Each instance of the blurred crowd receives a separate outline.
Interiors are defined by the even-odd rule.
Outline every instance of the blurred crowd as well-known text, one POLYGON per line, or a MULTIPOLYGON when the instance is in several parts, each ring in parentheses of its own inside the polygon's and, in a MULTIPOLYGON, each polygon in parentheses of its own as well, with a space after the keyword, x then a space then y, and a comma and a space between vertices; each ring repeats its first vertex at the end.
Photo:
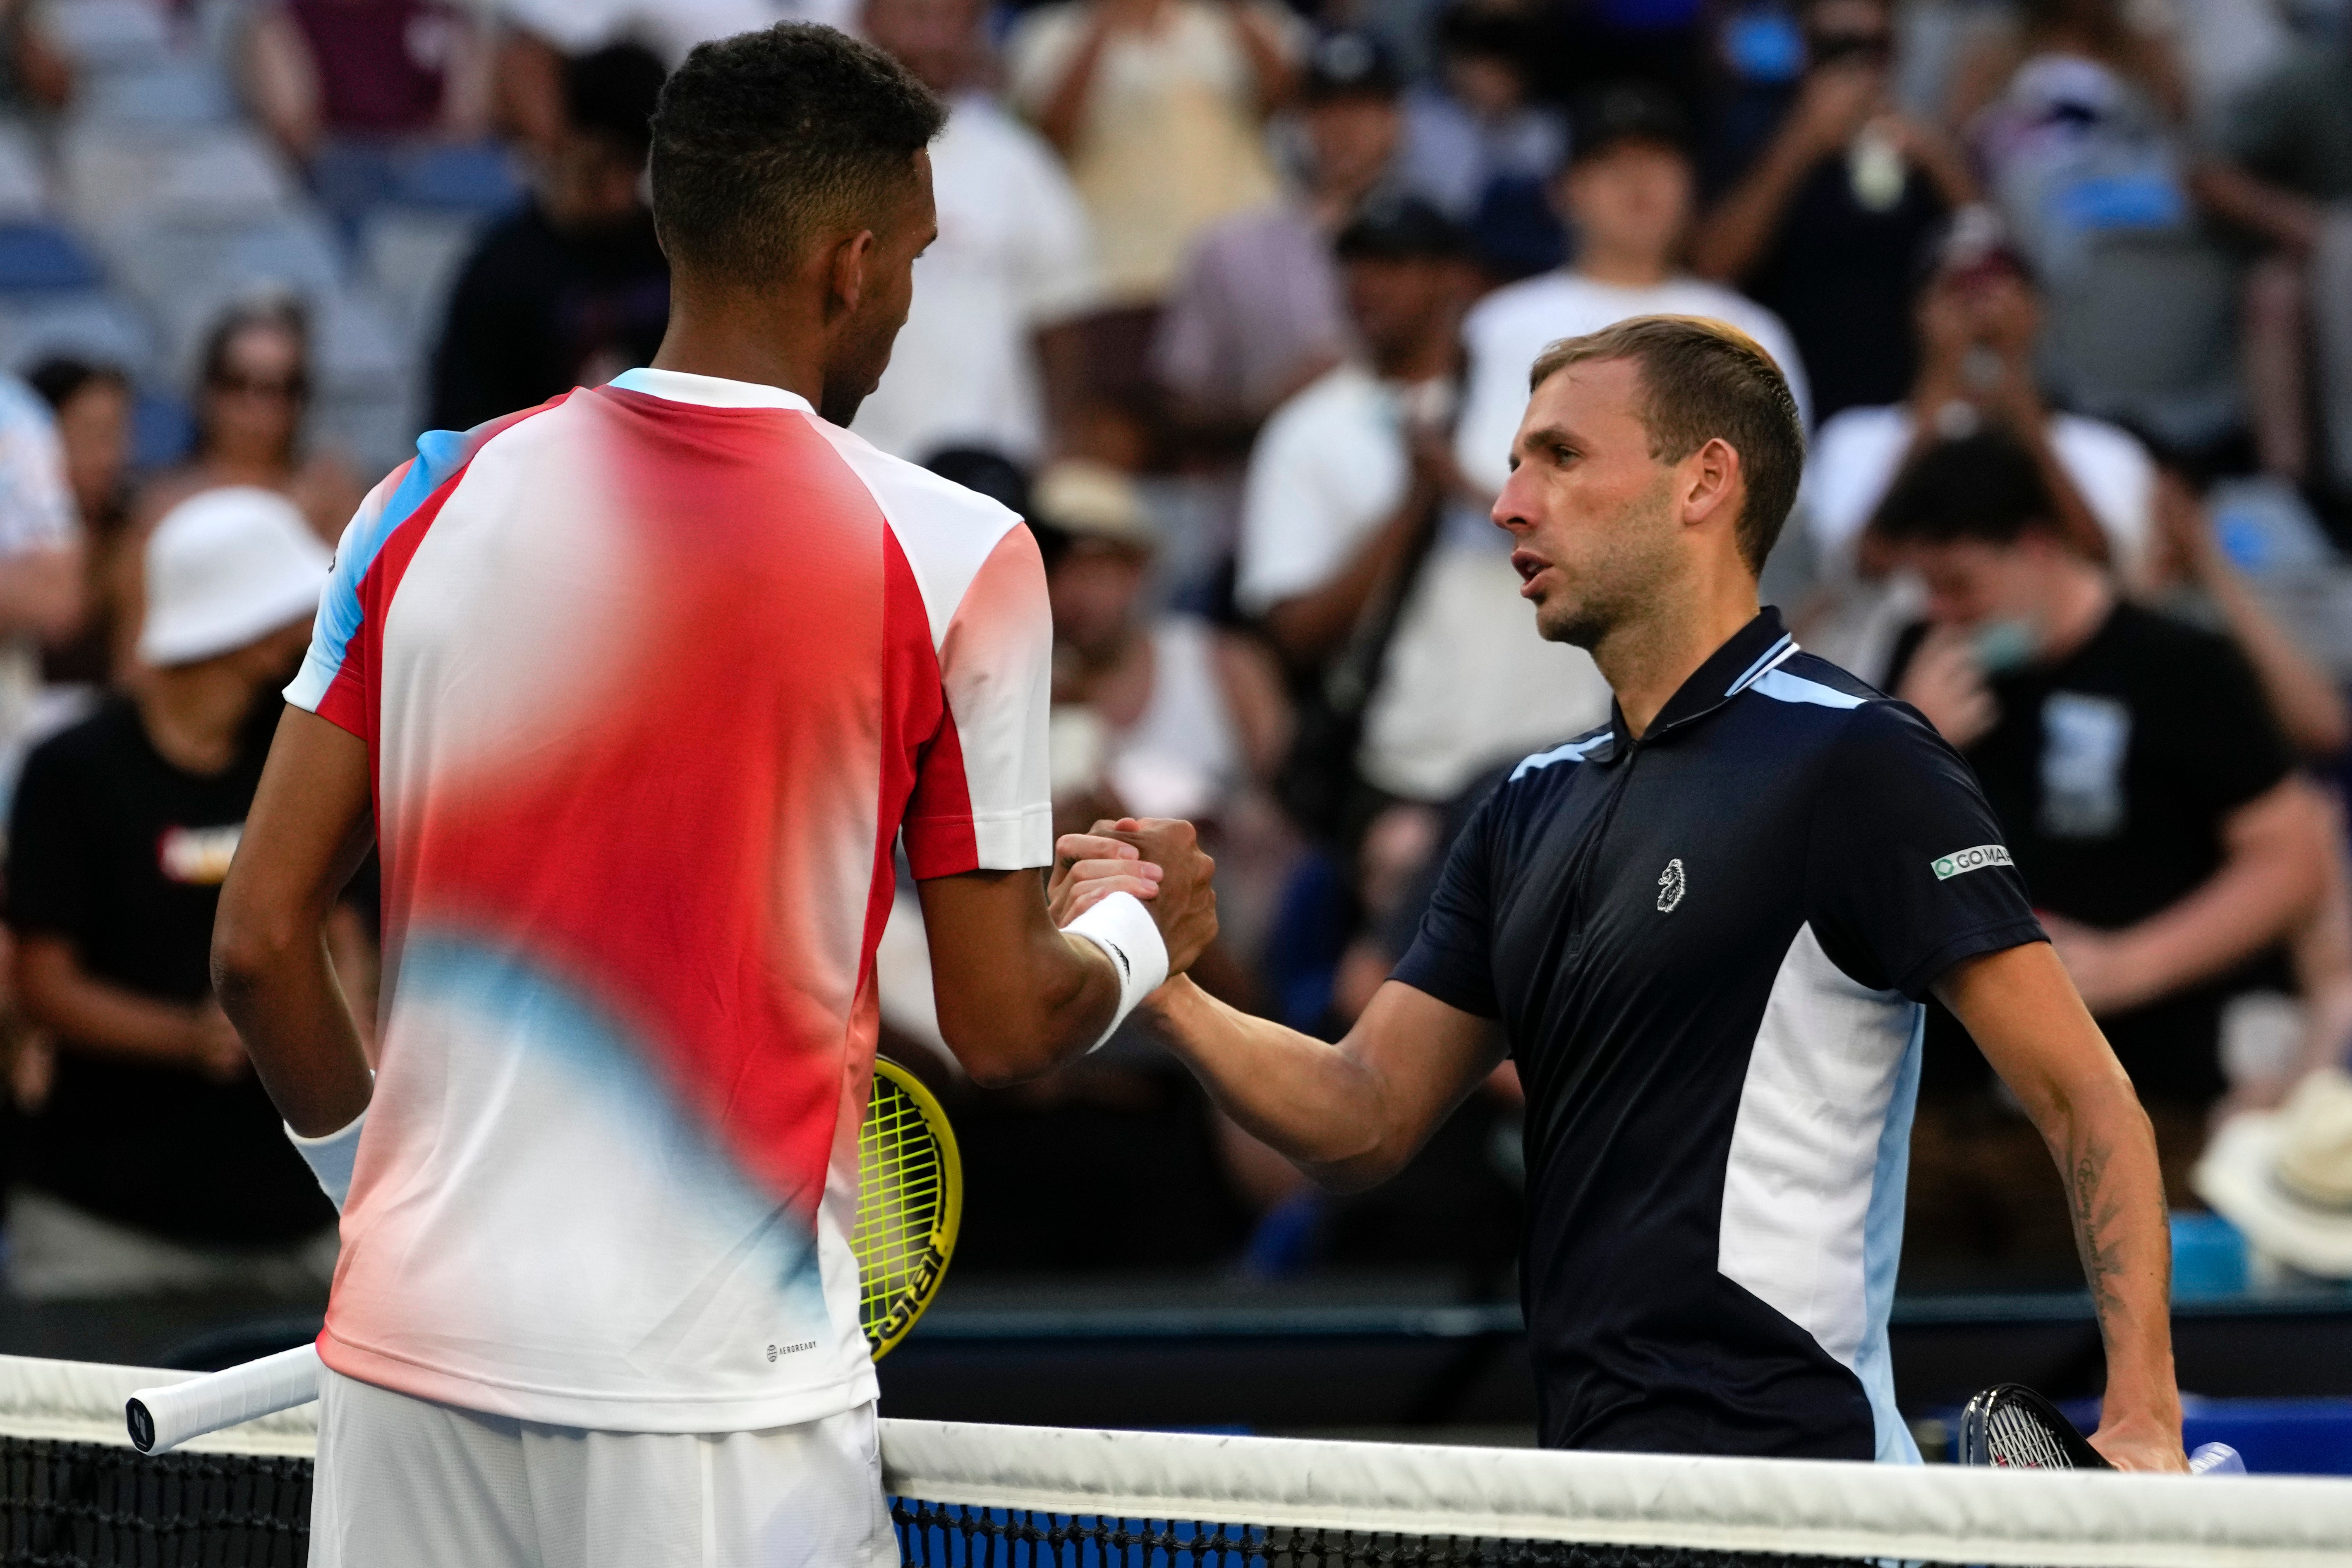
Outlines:
MULTIPOLYGON (((1584 653, 1538 639, 1490 508, 1537 353, 1550 342, 1651 312, 1726 319, 1769 350, 1798 392, 1812 445, 1797 514, 1764 578, 1806 645, 1914 703, 1976 767, 2060 952, 2147 1102, 2187 1236, 2209 1203, 2245 1230, 2257 1276, 2352 1276, 2352 887, 2341 795, 2352 712, 2352 6, 2344 0, 0 0, 0 801, 6 801, 8 1284, 36 1300, 323 1279, 331 1224, 208 991, 210 915, 333 543, 363 492, 428 428, 462 429, 646 362, 661 338, 668 279, 646 200, 647 121, 666 70, 699 39, 795 17, 861 32, 953 104, 932 159, 940 226, 889 370, 854 426, 877 446, 1005 500, 1040 538, 1055 626, 1053 789, 1064 830, 1123 814, 1194 818, 1217 856, 1224 934, 1195 974, 1230 1002, 1326 1035, 1344 1031, 1408 944, 1454 826, 1504 767, 1608 718, 1610 692, 1584 653)), ((918 904, 905 885, 881 943, 885 1045, 950 1093, 971 1178, 960 1270, 1422 1270, 1470 1292, 1508 1286, 1522 1181, 1517 1079, 1505 1067, 1390 1188, 1332 1201, 1211 1110, 1141 1025, 1051 1081, 990 1094, 960 1083, 937 1038, 918 904)), ((2076 1267, 2061 1190, 2024 1118, 1948 1018, 1931 1019, 1913 1149, 1907 1285, 2065 1284, 2076 1267)), ((337 973, 363 1016, 375 993, 373 869, 361 870, 334 924, 337 973)))

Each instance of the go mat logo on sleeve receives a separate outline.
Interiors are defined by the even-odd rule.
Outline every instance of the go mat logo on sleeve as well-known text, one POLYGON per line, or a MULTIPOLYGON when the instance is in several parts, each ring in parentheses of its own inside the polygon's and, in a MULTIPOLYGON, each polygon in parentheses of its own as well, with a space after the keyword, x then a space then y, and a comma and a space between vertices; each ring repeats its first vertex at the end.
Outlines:
POLYGON ((2003 845, 1990 844, 1968 848, 1937 858, 1931 862, 1931 868, 1938 881, 1987 867, 2008 867, 2012 865, 2011 854, 2003 845))

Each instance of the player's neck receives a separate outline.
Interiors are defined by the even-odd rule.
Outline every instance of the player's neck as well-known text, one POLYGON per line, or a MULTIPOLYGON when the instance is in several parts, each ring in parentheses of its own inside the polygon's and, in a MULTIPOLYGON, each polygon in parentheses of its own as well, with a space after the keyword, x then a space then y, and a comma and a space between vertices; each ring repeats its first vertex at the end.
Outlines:
POLYGON ((1697 669, 1759 613, 1755 580, 1743 573, 1718 582, 1689 585, 1688 591, 1664 595, 1651 613, 1612 628, 1591 652, 1612 689, 1631 734, 1637 739, 1646 734, 1661 710, 1697 669))
POLYGON ((799 395, 821 411, 824 405, 824 340, 819 325, 795 320, 788 303, 731 296, 710 303, 675 301, 662 343, 650 363, 656 369, 773 386, 799 395))

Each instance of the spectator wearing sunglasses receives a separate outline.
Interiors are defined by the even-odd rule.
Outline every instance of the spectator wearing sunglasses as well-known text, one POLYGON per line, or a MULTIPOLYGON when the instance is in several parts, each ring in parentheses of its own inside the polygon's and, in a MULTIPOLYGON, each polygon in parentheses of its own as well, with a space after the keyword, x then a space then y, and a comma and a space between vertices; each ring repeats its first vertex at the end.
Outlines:
POLYGON ((1892 100, 1893 15, 1888 0, 1809 0, 1799 11, 1806 68, 1790 86, 1741 100, 1747 112, 1728 116, 1702 173, 1720 192, 1694 237, 1692 268, 1701 276, 1738 288, 1778 314, 1792 334, 1811 381, 1817 417, 1825 419, 1845 407, 1897 402, 1917 369, 1909 315, 1915 258, 1949 212, 1975 199, 1974 184, 1961 156, 1939 133, 1895 110, 1892 100))
POLYGON ((143 489, 134 508, 134 522, 143 534, 163 514, 196 493, 226 486, 252 486, 278 491, 295 502, 314 531, 331 546, 364 494, 352 468, 337 453, 304 443, 304 426, 311 388, 311 342, 307 313, 293 299, 269 298, 231 306, 205 339, 193 404, 196 428, 195 448, 184 462, 160 474, 143 489))
POLYGON ((233 305, 215 323, 205 342, 193 403, 197 440, 187 458, 146 482, 133 500, 131 531, 120 548, 125 565, 115 589, 115 613, 125 626, 138 626, 144 613, 143 560, 147 542, 160 518, 196 494, 226 487, 254 487, 279 493, 293 502, 312 531, 331 547, 365 493, 352 468, 339 453, 306 443, 304 427, 310 393, 310 341, 308 316, 298 301, 276 296, 233 305))

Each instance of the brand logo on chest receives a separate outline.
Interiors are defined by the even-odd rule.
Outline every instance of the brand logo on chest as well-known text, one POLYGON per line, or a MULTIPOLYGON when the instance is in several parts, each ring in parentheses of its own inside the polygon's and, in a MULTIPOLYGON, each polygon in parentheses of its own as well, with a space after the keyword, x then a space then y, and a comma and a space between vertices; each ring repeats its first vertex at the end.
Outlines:
POLYGON ((1684 864, 1678 857, 1671 859, 1657 879, 1658 892, 1655 907, 1661 912, 1671 912, 1682 900, 1686 889, 1686 879, 1684 864))

